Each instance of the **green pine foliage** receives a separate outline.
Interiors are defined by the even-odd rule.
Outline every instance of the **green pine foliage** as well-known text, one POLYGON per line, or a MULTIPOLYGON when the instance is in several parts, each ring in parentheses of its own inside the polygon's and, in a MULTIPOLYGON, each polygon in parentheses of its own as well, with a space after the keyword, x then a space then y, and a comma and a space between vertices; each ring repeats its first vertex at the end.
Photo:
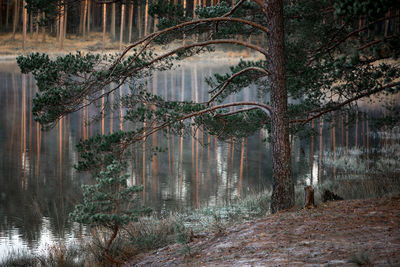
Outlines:
POLYGON ((77 222, 90 225, 91 227, 100 226, 113 229, 117 226, 119 227, 137 219, 139 215, 149 212, 149 209, 138 207, 135 195, 143 189, 142 186, 128 186, 127 181, 129 174, 121 174, 125 169, 124 165, 114 160, 113 163, 107 166, 105 170, 100 172, 94 185, 82 185, 83 195, 83 203, 76 206, 75 210, 70 214, 71 218, 77 222))

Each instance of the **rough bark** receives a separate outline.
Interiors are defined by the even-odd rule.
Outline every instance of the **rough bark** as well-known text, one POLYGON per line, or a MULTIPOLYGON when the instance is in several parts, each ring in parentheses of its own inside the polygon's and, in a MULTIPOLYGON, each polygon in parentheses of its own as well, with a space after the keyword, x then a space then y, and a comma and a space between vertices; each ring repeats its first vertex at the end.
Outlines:
POLYGON ((288 209, 294 206, 294 186, 291 173, 288 112, 287 109, 287 95, 285 73, 284 38, 283 11, 283 4, 282 0, 264 0, 263 7, 266 18, 266 25, 269 30, 269 35, 266 42, 268 49, 266 53, 269 62, 268 67, 270 74, 271 100, 271 127, 272 147, 273 189, 271 200, 271 212, 274 213, 280 210, 288 209))

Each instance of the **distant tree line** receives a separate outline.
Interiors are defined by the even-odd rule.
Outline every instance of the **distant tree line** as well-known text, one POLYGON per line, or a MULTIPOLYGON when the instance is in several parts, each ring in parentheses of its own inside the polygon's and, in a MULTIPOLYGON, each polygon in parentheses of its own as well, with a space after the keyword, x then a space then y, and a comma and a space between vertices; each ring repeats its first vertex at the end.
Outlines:
MULTIPOLYGON (((5 33, 12 33, 12 39, 15 40, 15 34, 19 32, 23 33, 23 46, 25 46, 26 34, 30 34, 30 37, 37 41, 46 41, 46 35, 56 36, 61 49, 63 46, 63 40, 71 35, 78 35, 86 39, 91 32, 103 32, 103 48, 107 38, 109 37, 111 41, 120 41, 120 47, 123 43, 127 43, 153 32, 157 29, 158 20, 149 15, 149 9, 159 1, 155 0, 49 0, 0 0, 0 32, 5 33)), ((165 0, 175 5, 180 5, 186 16, 195 17, 195 11, 196 7, 213 6, 223 1, 233 5, 235 0, 165 0)))
MULTIPOLYGON (((158 19, 149 15, 149 10, 160 0, 0 0, 0 33, 12 33, 12 40, 17 32, 23 32, 23 49, 25 45, 26 35, 29 31, 30 37, 38 41, 46 41, 46 35, 56 36, 60 48, 63 48, 63 40, 71 35, 78 35, 86 39, 91 32, 103 32, 103 50, 108 37, 112 41, 120 41, 120 49, 123 43, 129 43, 157 30, 158 19)), ((399 9, 391 9, 387 11, 384 19, 373 24, 374 30, 382 33, 387 39, 397 35, 400 31, 399 9)), ((196 18, 196 7, 214 6, 222 1, 234 5, 235 0, 163 0, 175 5, 180 5, 185 16, 196 18)), ((360 30, 369 23, 364 13, 360 13, 359 18, 353 21, 360 30)), ((371 9, 370 13, 376 12, 372 6, 364 5, 371 9)), ((350 0, 352 8, 356 8, 354 3, 350 0)))

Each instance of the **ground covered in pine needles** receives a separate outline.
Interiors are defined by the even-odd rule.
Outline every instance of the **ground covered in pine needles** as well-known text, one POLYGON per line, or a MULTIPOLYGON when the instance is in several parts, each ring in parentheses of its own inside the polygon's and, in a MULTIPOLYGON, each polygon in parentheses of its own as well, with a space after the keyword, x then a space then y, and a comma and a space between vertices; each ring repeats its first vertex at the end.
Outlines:
POLYGON ((329 202, 315 208, 295 211, 280 212, 255 221, 248 222, 214 233, 203 233, 192 237, 190 242, 186 244, 175 244, 153 251, 139 255, 126 266, 400 266, 400 196, 388 198, 329 202))

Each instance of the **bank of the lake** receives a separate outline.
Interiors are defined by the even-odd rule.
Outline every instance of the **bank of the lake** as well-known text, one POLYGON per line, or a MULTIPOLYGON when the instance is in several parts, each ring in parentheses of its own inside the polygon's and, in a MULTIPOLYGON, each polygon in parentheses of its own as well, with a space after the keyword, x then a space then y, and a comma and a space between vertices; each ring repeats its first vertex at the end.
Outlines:
POLYGON ((221 232, 209 233, 194 237, 192 241, 186 244, 175 244, 156 250, 139 255, 125 266, 400 266, 400 196, 394 196, 377 199, 354 200, 320 203, 317 208, 283 212, 230 227, 221 232))

